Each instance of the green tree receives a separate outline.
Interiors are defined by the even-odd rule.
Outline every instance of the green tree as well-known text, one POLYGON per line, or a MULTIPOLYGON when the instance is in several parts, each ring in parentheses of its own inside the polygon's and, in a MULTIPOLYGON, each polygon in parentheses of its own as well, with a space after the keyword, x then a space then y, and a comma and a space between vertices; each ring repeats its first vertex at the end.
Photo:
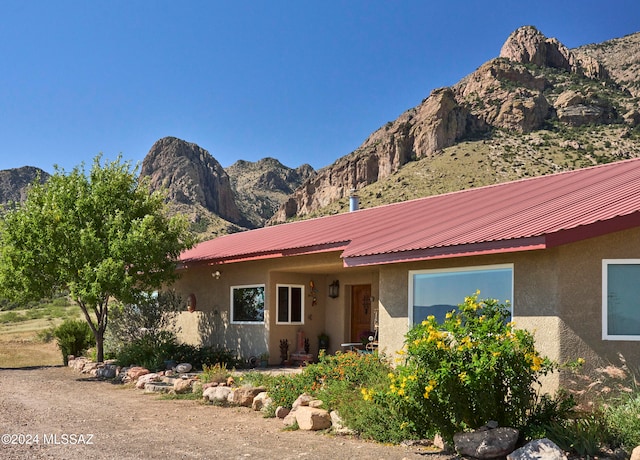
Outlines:
POLYGON ((0 290, 8 299, 31 300, 43 298, 65 289, 81 308, 95 338, 98 362, 104 358, 104 334, 108 324, 108 302, 113 299, 126 303, 135 303, 145 294, 171 282, 177 278, 176 261, 182 251, 193 246, 194 241, 188 232, 185 218, 167 216, 164 195, 157 192, 151 193, 148 181, 137 179, 137 168, 132 168, 130 162, 122 162, 120 157, 115 161, 101 164, 101 156, 97 156, 88 175, 83 165, 68 173, 56 166, 55 172, 45 184, 33 183, 25 202, 10 209, 0 223, 0 290))

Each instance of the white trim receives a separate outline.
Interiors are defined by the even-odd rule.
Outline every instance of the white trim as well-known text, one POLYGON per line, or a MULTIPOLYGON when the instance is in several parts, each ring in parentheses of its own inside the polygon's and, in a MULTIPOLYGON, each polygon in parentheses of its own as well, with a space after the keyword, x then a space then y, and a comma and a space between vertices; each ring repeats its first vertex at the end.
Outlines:
POLYGON ((265 325, 266 315, 264 314, 267 310, 266 306, 267 302, 267 295, 266 288, 265 284, 254 284, 250 285, 238 285, 230 286, 230 324, 245 325, 265 325), (263 290, 264 303, 263 307, 263 321, 234 321, 234 298, 233 294, 235 289, 241 289, 243 288, 262 288, 263 290))
MULTIPOLYGON (((413 296, 414 290, 414 275, 419 274, 429 274, 448 273, 497 270, 502 269, 511 269, 511 288, 512 296, 514 296, 514 263, 509 263, 507 264, 500 264, 473 266, 456 267, 439 269, 431 269, 409 270, 408 274, 409 278, 408 283, 408 322, 409 328, 413 327, 413 318, 414 300, 413 296)), ((514 300, 508 298, 511 316, 513 319, 514 313, 514 300)))
POLYGON ((276 295, 275 312, 276 324, 281 325, 304 325, 305 311, 305 286, 303 285, 281 283, 283 284, 276 284, 276 295), (301 288, 301 322, 291 322, 291 288, 301 288), (289 288, 288 318, 289 320, 285 322, 279 321, 279 287, 285 287, 289 288))
POLYGON ((602 259, 602 297, 601 301, 602 321, 602 341, 640 341, 640 332, 636 335, 609 335, 608 332, 608 276, 608 265, 640 265, 640 259, 602 259))

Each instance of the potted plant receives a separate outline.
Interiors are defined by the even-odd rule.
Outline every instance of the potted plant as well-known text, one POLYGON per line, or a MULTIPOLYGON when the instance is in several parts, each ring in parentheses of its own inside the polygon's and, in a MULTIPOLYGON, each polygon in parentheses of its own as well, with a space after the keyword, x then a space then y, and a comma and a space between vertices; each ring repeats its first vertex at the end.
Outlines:
POLYGON ((323 332, 318 336, 319 350, 328 350, 329 346, 329 335, 323 332))
POLYGON ((260 367, 265 368, 268 366, 269 358, 269 354, 268 352, 264 352, 259 356, 260 362, 260 367))

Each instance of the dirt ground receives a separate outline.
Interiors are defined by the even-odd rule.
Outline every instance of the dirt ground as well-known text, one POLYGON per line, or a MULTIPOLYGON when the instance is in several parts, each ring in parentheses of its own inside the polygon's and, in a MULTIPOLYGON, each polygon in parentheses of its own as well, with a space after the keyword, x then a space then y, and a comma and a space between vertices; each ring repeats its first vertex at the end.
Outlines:
POLYGON ((157 396, 144 394, 139 390, 93 379, 64 367, 36 367, 17 369, 0 369, 0 459, 167 459, 323 459, 416 459, 445 460, 455 458, 431 452, 422 447, 387 446, 357 439, 316 432, 284 431, 282 422, 277 419, 267 419, 247 408, 225 408, 184 400, 161 400, 157 396))

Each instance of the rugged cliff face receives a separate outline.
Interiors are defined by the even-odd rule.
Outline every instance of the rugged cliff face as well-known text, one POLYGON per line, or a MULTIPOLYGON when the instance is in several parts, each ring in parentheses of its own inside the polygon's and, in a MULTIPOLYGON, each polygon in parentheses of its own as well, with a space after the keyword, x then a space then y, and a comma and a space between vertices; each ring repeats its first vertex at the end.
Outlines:
POLYGON ((265 158, 255 162, 240 160, 225 169, 230 179, 236 202, 243 215, 255 227, 263 226, 267 220, 271 218, 276 211, 289 195, 305 181, 315 175, 315 171, 310 165, 305 164, 293 169, 284 165, 274 158, 265 158))
POLYGON ((28 166, 0 171, 0 204, 22 202, 26 199, 28 187, 38 178, 42 184, 49 178, 49 174, 39 168, 28 166))
POLYGON ((323 169, 297 189, 279 209, 269 223, 273 224, 309 215, 348 195, 351 189, 360 189, 395 174, 408 162, 440 155, 443 150, 462 141, 482 137, 486 138, 499 131, 523 135, 557 123, 575 127, 596 124, 624 123, 634 127, 640 119, 630 95, 621 90, 616 82, 611 80, 609 72, 592 49, 569 50, 556 39, 546 37, 534 27, 526 26, 513 32, 503 45, 499 57, 488 62, 450 88, 436 89, 419 105, 409 110, 376 131, 355 151, 323 169))
POLYGON ((242 226, 247 226, 248 222, 241 213, 235 201, 229 178, 221 165, 208 152, 197 145, 172 137, 166 137, 159 140, 153 145, 143 161, 140 176, 149 178, 153 189, 164 188, 168 190, 170 202, 186 205, 197 205, 211 212, 232 223, 242 226))

